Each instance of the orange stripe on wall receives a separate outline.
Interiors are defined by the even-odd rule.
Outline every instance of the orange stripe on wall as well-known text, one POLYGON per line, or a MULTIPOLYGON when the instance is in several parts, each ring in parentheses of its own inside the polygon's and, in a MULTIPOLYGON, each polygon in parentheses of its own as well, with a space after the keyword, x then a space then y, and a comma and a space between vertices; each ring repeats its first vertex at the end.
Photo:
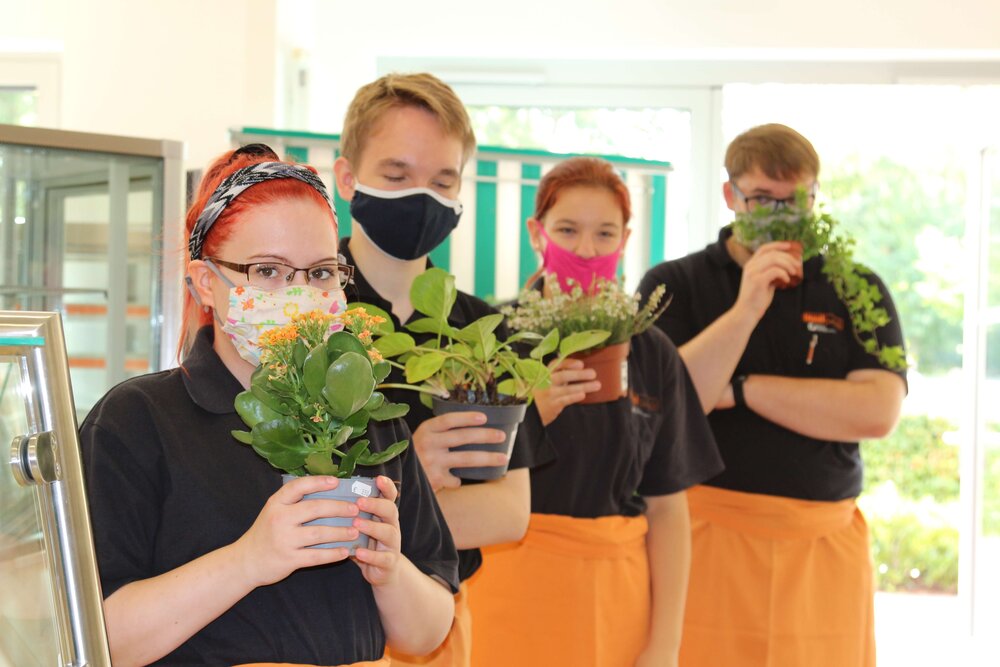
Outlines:
MULTIPOLYGON (((107 306, 98 304, 65 304, 64 308, 67 315, 99 316, 107 314, 107 306)), ((133 306, 127 306, 126 313, 128 317, 148 317, 151 309, 147 306, 135 305, 133 306)))
MULTIPOLYGON (((102 358, 74 357, 69 357, 68 362, 70 368, 95 369, 102 369, 106 368, 106 360, 102 358)), ((149 363, 147 359, 134 358, 125 360, 125 369, 129 371, 136 371, 145 372, 149 370, 149 363)))

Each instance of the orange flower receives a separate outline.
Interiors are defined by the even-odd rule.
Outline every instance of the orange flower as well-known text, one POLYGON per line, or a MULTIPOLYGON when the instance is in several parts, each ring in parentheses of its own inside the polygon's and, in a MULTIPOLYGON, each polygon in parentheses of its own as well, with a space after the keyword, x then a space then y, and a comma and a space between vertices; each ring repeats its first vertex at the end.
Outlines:
POLYGON ((254 301, 253 297, 243 301, 242 306, 243 310, 250 310, 254 309, 254 301))
POLYGON ((241 295, 245 293, 245 288, 242 286, 237 286, 235 289, 235 294, 237 295, 241 295))

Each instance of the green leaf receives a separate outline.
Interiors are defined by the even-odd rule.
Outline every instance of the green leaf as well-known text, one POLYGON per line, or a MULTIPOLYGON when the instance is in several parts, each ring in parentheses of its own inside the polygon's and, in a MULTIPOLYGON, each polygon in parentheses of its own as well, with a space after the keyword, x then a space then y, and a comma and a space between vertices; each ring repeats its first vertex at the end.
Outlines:
POLYGON ((314 401, 318 400, 325 385, 326 372, 329 364, 326 346, 321 343, 307 353, 302 365, 303 371, 303 381, 310 399, 314 401))
POLYGON ((370 453, 360 457, 358 461, 359 465, 369 466, 380 465, 394 458, 400 454, 410 445, 408 439, 396 442, 381 452, 370 453))
POLYGON ((296 365, 297 366, 301 367, 304 362, 308 352, 309 351, 305 343, 301 337, 296 342, 293 351, 293 358, 296 365))
POLYGON ((378 409, 385 403, 385 396, 381 392, 375 391, 365 404, 363 409, 370 412, 378 409))
POLYGON ((411 287, 410 294, 411 303, 416 310, 427 317, 446 322, 457 297, 457 290, 455 286, 455 278, 442 269, 433 267, 416 277, 411 287))
POLYGON ((395 332, 376 339, 373 346, 386 358, 391 358, 412 350, 417 345, 412 336, 403 332, 395 332))
POLYGON ((252 445, 253 441, 251 432, 236 430, 232 430, 231 433, 234 438, 238 441, 244 444, 252 445))
POLYGON ((409 411, 409 405, 402 403, 385 403, 385 404, 369 413, 371 418, 377 421, 384 421, 405 416, 409 411))
POLYGON ((301 437, 296 420, 287 416, 282 416, 278 418, 262 422, 253 427, 252 432, 256 441, 258 436, 263 439, 288 448, 306 447, 301 437))
POLYGON ((439 335, 443 335, 453 339, 457 332, 446 320, 426 317, 412 321, 406 324, 406 328, 413 333, 418 333, 439 335))
POLYGON ((589 330, 572 334, 563 339, 559 346, 560 356, 565 357, 578 352, 589 349, 603 342, 610 336, 610 332, 601 330, 589 330))
POLYGON ((478 319, 456 332, 454 338, 473 345, 482 341, 499 326, 503 319, 503 314, 496 313, 482 317, 478 319))
POLYGON ((349 352, 353 352, 363 356, 367 359, 367 352, 363 344, 352 333, 345 331, 339 331, 330 335, 326 342, 328 361, 332 362, 337 359, 344 353, 349 352))
POLYGON ((371 304, 363 302, 352 302, 347 305, 347 311, 359 307, 363 308, 368 314, 381 317, 386 321, 372 327, 372 333, 380 336, 390 334, 395 331, 391 315, 383 309, 371 304))
POLYGON ((532 359, 540 360, 557 349, 560 337, 558 329, 552 329, 546 334, 542 340, 529 354, 532 359))
POLYGON ((344 478, 349 477, 353 474, 359 458, 368 448, 370 441, 366 439, 362 439, 355 443, 342 459, 339 466, 340 473, 344 478))
POLYGON ((338 466, 334 464, 329 453, 325 452, 314 452, 305 457, 305 466, 309 474, 318 475, 325 475, 340 476, 338 466))
POLYGON ((370 398, 375 386, 375 381, 367 354, 350 351, 344 353, 330 365, 327 371, 325 385, 322 394, 330 407, 330 412, 333 417, 342 420, 357 412, 370 398))
POLYGON ((405 369, 406 381, 410 384, 420 382, 432 376, 440 369, 444 362, 446 357, 442 354, 437 352, 429 352, 427 353, 412 357, 407 361, 405 369))
POLYGON ((270 408, 266 405, 250 391, 243 391, 238 394, 234 402, 235 410, 248 427, 252 428, 262 421, 266 421, 278 419, 282 414, 270 408))
POLYGON ((350 429, 348 433, 342 437, 338 437, 334 444, 338 447, 346 442, 349 436, 359 437, 366 432, 370 417, 370 415, 367 411, 361 410, 347 418, 344 422, 344 426, 350 429))
POLYGON ((514 396, 522 399, 521 395, 523 384, 512 378, 508 378, 498 383, 497 388, 498 393, 510 396, 514 396))
POLYGON ((382 383, 387 378, 391 371, 391 365, 385 361, 381 361, 373 364, 373 374, 377 383, 382 383))
POLYGON ((515 364, 517 376, 524 380, 529 386, 538 386, 535 388, 544 388, 544 383, 548 378, 550 373, 548 367, 540 361, 532 359, 520 359, 515 364))
POLYGON ((531 331, 520 331, 507 338, 505 342, 511 344, 522 341, 540 341, 544 338, 541 334, 531 331))
POLYGON ((251 379, 250 392, 263 403, 267 407, 283 415, 291 415, 294 409, 287 400, 283 399, 271 391, 269 389, 266 375, 251 379))

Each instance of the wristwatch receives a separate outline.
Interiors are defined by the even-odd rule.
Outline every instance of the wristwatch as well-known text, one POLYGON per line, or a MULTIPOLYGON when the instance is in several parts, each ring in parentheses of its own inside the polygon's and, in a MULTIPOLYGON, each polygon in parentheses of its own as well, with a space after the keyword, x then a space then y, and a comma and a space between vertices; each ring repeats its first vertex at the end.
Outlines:
POLYGON ((739 375, 732 379, 732 387, 734 403, 735 406, 743 407, 747 407, 744 394, 744 384, 747 379, 748 375, 739 375))

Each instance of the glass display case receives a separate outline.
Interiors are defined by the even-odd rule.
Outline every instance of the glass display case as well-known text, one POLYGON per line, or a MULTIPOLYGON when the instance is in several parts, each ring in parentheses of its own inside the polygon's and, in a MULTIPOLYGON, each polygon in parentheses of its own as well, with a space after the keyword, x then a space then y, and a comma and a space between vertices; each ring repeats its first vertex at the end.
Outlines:
POLYGON ((182 244, 182 145, 177 142, 141 139, 0 125, 0 310, 58 311, 63 318, 76 406, 82 416, 109 387, 126 378, 172 365, 179 327, 182 244))

